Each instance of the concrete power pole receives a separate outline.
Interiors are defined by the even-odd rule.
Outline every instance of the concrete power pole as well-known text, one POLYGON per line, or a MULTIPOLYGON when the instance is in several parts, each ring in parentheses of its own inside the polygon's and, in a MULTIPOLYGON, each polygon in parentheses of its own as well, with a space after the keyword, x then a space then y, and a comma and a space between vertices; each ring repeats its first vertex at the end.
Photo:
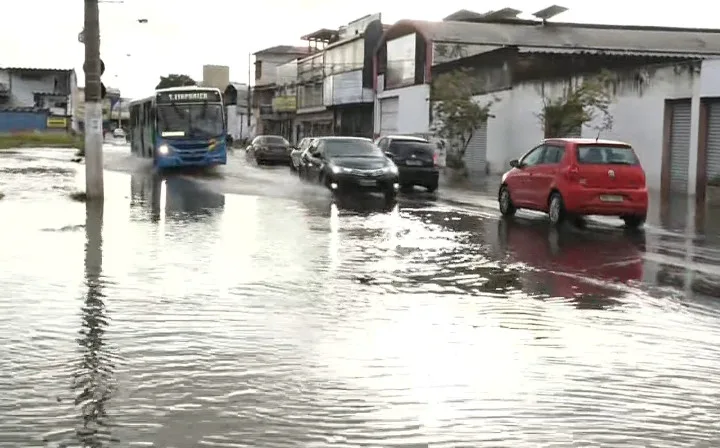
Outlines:
POLYGON ((100 40, 99 27, 99 15, 98 0, 85 0, 84 19, 85 61, 84 65, 85 79, 85 160, 86 182, 86 193, 88 200, 104 199, 103 162, 102 146, 103 142, 103 128, 101 82, 100 40))
POLYGON ((252 97, 251 81, 252 53, 249 53, 248 58, 248 69, 247 102, 247 117, 248 137, 250 137, 249 133, 251 128, 251 123, 252 107, 251 103, 252 97))

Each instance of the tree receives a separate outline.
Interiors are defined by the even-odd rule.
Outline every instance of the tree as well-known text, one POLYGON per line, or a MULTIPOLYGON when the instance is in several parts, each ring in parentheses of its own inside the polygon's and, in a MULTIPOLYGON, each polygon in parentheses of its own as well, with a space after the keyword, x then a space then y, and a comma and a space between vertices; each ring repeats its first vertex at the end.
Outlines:
POLYGON ((196 81, 190 77, 186 75, 182 74, 170 74, 167 76, 161 76, 159 84, 156 87, 156 89, 160 89, 172 87, 193 86, 197 85, 196 81))
POLYGON ((578 85, 568 85, 561 96, 554 99, 543 97, 543 108, 537 115, 543 128, 546 138, 559 137, 566 137, 575 133, 585 125, 599 119, 599 120, 592 128, 598 131, 598 136, 602 131, 611 130, 613 123, 613 118, 609 110, 613 99, 611 78, 609 72, 603 72, 598 75, 585 79, 578 85))
POLYGON ((460 69, 437 76, 432 84, 431 96, 434 116, 433 129, 439 137, 447 141, 448 145, 447 160, 447 167, 461 169, 465 169, 464 155, 471 140, 475 133, 490 116, 490 107, 496 100, 489 101, 485 104, 480 104, 473 99, 474 93, 475 78, 468 69, 460 69))

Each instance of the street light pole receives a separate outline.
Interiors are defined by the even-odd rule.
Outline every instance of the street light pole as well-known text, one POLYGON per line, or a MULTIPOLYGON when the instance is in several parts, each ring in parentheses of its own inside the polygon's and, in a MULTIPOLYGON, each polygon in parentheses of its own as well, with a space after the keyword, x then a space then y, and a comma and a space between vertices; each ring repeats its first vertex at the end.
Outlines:
POLYGON ((99 15, 98 0, 85 0, 84 19, 84 29, 85 61, 84 65, 85 79, 85 158, 86 192, 87 200, 104 199, 103 162, 102 146, 103 142, 103 133, 101 81, 100 43, 99 24, 99 15))

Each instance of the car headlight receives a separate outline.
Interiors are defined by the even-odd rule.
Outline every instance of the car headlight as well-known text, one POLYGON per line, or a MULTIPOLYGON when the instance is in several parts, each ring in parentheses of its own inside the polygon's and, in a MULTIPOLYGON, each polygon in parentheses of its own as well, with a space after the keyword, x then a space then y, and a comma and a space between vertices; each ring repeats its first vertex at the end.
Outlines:
POLYGON ((398 174, 398 169, 396 165, 395 164, 391 164, 386 166, 385 170, 390 173, 394 174, 398 174))
POLYGON ((161 145, 160 145, 158 149, 158 153, 161 155, 165 155, 169 154, 170 150, 169 146, 165 144, 161 145))
POLYGON ((345 173, 349 173, 353 171, 349 168, 334 166, 335 165, 331 166, 331 170, 334 174, 345 173))

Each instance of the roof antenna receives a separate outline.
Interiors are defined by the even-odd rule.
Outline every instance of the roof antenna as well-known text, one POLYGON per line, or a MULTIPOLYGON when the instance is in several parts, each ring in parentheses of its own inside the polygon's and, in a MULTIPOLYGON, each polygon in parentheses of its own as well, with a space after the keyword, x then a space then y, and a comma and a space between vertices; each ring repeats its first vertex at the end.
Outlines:
POLYGON ((601 131, 599 128, 598 131, 596 138, 596 143, 598 143, 601 132, 601 131))

